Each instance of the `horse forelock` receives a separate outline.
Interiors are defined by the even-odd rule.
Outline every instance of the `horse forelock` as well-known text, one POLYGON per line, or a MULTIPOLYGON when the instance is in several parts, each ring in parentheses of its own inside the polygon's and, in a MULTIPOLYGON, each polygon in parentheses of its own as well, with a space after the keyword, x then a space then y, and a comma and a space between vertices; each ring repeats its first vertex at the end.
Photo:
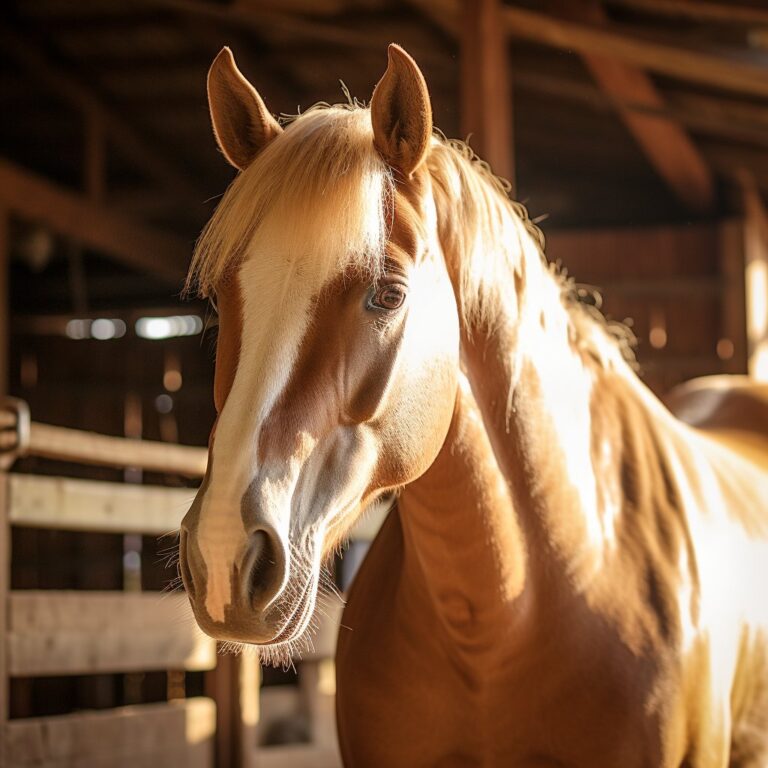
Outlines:
POLYGON ((389 232, 394 184, 393 175, 374 147, 368 111, 357 107, 318 106, 297 117, 232 183, 198 241, 187 280, 187 290, 210 296, 223 277, 259 253, 259 257, 275 260, 275 270, 285 275, 287 264, 296 279, 324 282, 350 266, 375 273, 380 268, 389 232))

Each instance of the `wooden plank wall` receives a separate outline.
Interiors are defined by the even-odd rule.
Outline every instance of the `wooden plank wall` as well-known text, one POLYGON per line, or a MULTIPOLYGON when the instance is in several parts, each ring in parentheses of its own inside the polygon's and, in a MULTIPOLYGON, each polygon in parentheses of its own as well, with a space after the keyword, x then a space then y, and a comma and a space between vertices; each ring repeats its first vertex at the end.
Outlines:
POLYGON ((744 226, 741 220, 710 224, 556 232, 547 236, 547 255, 550 261, 561 264, 578 283, 597 288, 602 296, 602 309, 610 320, 622 322, 629 318, 638 343, 636 349, 640 373, 648 385, 658 394, 663 394, 676 384, 698 376, 728 372, 746 372, 745 317, 743 301, 744 259, 744 226))

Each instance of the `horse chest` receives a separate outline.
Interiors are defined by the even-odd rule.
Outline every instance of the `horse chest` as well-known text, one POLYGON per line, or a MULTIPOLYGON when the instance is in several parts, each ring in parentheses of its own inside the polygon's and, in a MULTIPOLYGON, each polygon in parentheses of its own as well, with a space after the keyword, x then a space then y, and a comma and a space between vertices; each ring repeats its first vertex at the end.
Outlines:
POLYGON ((552 646, 552 655, 515 663, 509 667, 473 672, 454 660, 438 645, 411 628, 400 625, 385 599, 377 605, 377 616, 384 620, 369 631, 358 632, 359 625, 340 642, 338 704, 340 732, 346 763, 351 766, 481 766, 485 768, 563 766, 602 768, 667 765, 659 756, 661 747, 654 733, 659 724, 643 715, 640 696, 634 699, 633 690, 597 664, 595 669, 576 661, 565 665, 552 646))
POLYGON ((529 768, 562 765, 601 768, 668 765, 660 756, 659 724, 643 712, 644 696, 641 671, 635 680, 626 660, 596 648, 572 646, 569 632, 550 632, 536 644, 536 651, 476 667, 459 659, 435 630, 439 620, 425 600, 422 604, 417 590, 399 579, 401 563, 396 548, 378 540, 352 591, 342 624, 337 655, 339 733, 345 764, 352 766, 468 766, 529 768), (376 561, 387 563, 387 568, 379 571, 376 561))

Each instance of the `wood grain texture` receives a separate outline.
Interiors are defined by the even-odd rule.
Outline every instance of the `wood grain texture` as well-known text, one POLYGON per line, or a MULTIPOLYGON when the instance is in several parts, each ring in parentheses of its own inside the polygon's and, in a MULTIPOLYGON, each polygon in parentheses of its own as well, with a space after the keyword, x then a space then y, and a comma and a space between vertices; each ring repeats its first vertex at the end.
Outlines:
POLYGON ((215 726, 215 702, 201 697, 181 701, 125 707, 101 712, 86 712, 54 717, 15 720, 4 727, 10 765, 16 768, 149 768, 210 768, 213 763, 212 739, 215 726))
POLYGON ((510 64, 507 50, 508 38, 503 25, 499 0, 464 0, 462 8, 460 39, 461 59, 461 121, 463 137, 471 136, 470 145, 491 167, 496 174, 510 181, 514 195, 514 157, 512 123, 512 103, 509 72, 510 64))
POLYGON ((649 39, 642 39, 616 29, 578 22, 507 5, 503 11, 506 25, 510 35, 564 50, 609 57, 658 73, 727 90, 751 94, 764 97, 768 96, 768 79, 764 65, 731 56, 694 49, 678 47, 649 39))
POLYGON ((172 669, 205 670, 216 666, 215 642, 200 631, 193 619, 186 596, 182 594, 135 593, 71 591, 30 591, 10 593, 7 644, 9 674, 16 676, 30 676, 172 669))
MULTIPOLYGON (((8 628, 8 602, 10 583, 10 528, 8 524, 8 475, 4 472, 0 472, 0 732, 4 731, 8 719, 9 689, 7 671, 8 666, 6 637, 8 628)), ((9 765, 6 740, 0 738, 0 768, 5 768, 9 765)))
POLYGON ((79 462, 92 465, 121 467, 136 467, 149 471, 179 474, 194 478, 203 477, 207 463, 207 450, 203 448, 151 441, 114 437, 44 424, 33 423, 31 427, 28 454, 48 459, 79 462))
POLYGON ((176 489, 153 486, 123 485, 107 482, 76 480, 67 478, 43 477, 19 474, 10 476, 11 496, 10 520, 14 525, 60 529, 152 534, 161 535, 177 529, 194 496, 194 489, 176 489))

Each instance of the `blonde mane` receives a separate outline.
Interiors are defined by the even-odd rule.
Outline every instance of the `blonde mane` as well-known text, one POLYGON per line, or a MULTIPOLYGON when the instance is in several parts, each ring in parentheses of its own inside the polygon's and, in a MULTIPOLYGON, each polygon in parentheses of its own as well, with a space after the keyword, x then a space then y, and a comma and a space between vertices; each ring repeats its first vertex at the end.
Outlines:
MULTIPOLYGON (((374 147, 369 111, 352 98, 347 104, 317 104, 302 114, 283 118, 286 133, 268 145, 250 166, 233 180, 197 243, 184 290, 206 296, 214 294, 215 286, 246 258, 257 238, 289 262, 287 273, 313 279, 319 285, 350 266, 375 277, 381 269, 388 240, 395 189, 395 178, 374 147)), ((631 358, 632 335, 620 324, 607 324, 596 307, 581 304, 576 286, 544 258, 544 234, 530 219, 525 206, 509 198, 509 183, 495 175, 464 141, 450 140, 436 130, 426 162, 436 197, 456 215, 439 217, 440 236, 447 250, 462 254, 458 261, 460 311, 466 320, 492 326, 502 306, 511 300, 516 273, 519 277, 525 263, 540 262, 557 287, 558 297, 570 311, 574 341, 604 366, 617 357, 631 358)))

